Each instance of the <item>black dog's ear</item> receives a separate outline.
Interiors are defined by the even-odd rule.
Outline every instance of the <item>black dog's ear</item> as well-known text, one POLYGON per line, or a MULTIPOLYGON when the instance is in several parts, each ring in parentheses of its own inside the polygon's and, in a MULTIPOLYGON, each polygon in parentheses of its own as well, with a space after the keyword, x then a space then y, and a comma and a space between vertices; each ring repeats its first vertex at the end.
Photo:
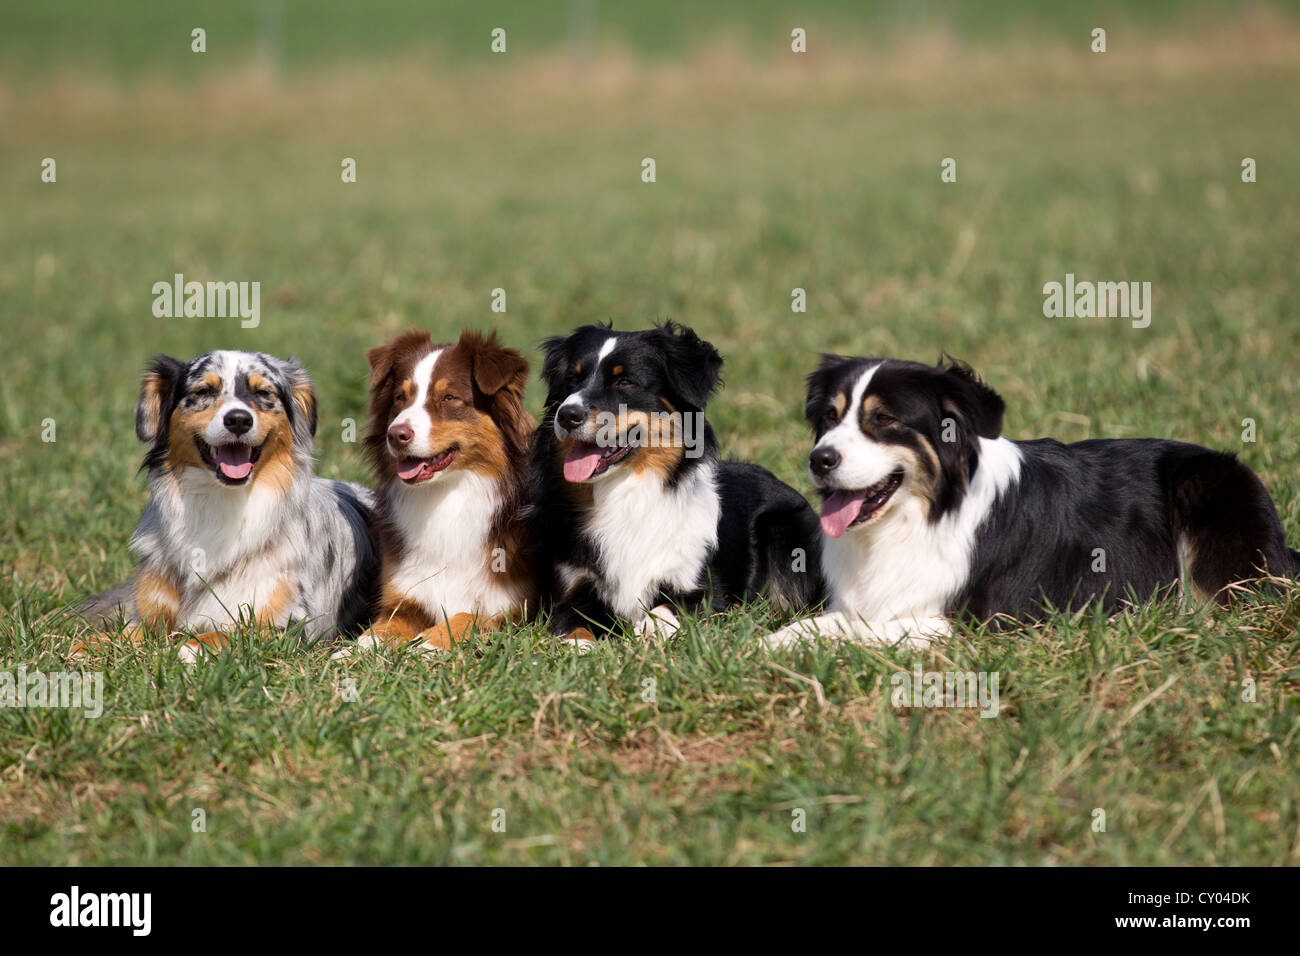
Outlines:
POLYGON ((568 362, 568 351, 566 344, 568 336, 556 336, 546 338, 540 346, 544 356, 541 372, 543 380, 550 383, 562 375, 568 362))
POLYGON ((296 360, 291 358, 281 364, 282 370, 287 382, 290 400, 286 405, 290 415, 290 420, 294 443, 310 450, 318 423, 317 403, 313 385, 307 372, 296 360))
POLYGON ((557 398, 557 388, 563 384, 570 359, 570 353, 568 345, 571 336, 552 336, 542 342, 541 347, 544 357, 541 369, 541 376, 547 387, 548 394, 547 403, 549 404, 557 398))
POLYGON ((159 354, 152 361, 142 380, 135 418, 136 433, 140 441, 147 443, 153 442, 165 428, 173 408, 175 392, 186 365, 175 358, 159 354))
POLYGON ((585 333, 613 332, 613 323, 609 322, 589 324, 575 328, 567 335, 558 335, 544 339, 540 346, 544 356, 541 372, 542 379, 552 388, 563 383, 568 366, 573 357, 571 344, 585 333))
POLYGON ((829 399, 832 381, 843 367, 854 361, 852 358, 829 353, 823 353, 817 368, 806 376, 807 389, 804 413, 806 420, 816 432, 824 418, 829 399))
POLYGON ((1001 436, 1006 404, 996 392, 984 384, 969 365, 945 354, 937 366, 944 384, 942 406, 944 413, 958 417, 976 436, 991 439, 1001 436))
POLYGON ((655 328, 654 332, 664 356, 666 378, 675 395, 692 408, 703 410, 710 395, 719 384, 723 359, 712 344, 702 339, 691 329, 668 320, 655 328))

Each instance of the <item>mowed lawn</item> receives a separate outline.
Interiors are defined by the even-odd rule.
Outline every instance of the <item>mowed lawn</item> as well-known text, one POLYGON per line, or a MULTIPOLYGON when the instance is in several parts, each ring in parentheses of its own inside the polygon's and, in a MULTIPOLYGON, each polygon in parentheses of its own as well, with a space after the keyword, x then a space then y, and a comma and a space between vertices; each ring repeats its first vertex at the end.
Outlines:
MULTIPOLYGON (((277 79, 218 58, 184 79, 99 80, 75 69, 0 84, 0 669, 66 670, 66 605, 131 573, 126 541, 146 500, 132 418, 139 375, 149 355, 234 347, 299 357, 318 385, 320 474, 367 480, 345 422, 365 423, 366 348, 413 324, 449 340, 463 327, 493 328, 536 360, 539 339, 597 319, 628 329, 669 317, 691 324, 724 353, 726 385, 709 408, 726 453, 757 461, 808 493, 802 379, 823 350, 935 360, 943 350, 971 361, 1006 398, 1011 438, 1165 436, 1234 451, 1261 474, 1300 545, 1299 351, 1300 143, 1291 92, 1300 87, 1300 26, 1262 15, 1206 27, 1111 29, 1108 54, 1092 55, 1078 32, 967 45, 934 34, 884 50, 823 34, 805 57, 712 43, 663 61, 603 49, 591 62, 512 54, 443 69, 413 55, 295 71, 277 79), (151 286, 177 273, 191 280, 260 281, 261 325, 243 330, 236 319, 153 318, 151 286), (1070 274, 1081 280, 1151 282, 1152 320, 1044 318, 1042 286, 1070 274), (40 182, 42 158, 57 160, 57 183, 40 182), (358 182, 339 181, 344 157, 357 160, 358 182), (1257 161, 1258 182, 1241 182, 1242 158, 1257 161), (940 182, 943 158, 956 159, 957 182, 940 182), (806 290, 807 313, 791 312, 793 289, 806 290), (641 182, 644 158, 656 160, 657 182, 641 182)), ((277 635, 244 633, 221 658, 187 669, 169 646, 113 649, 85 666, 104 672, 104 715, 0 707, 0 863, 705 863, 1286 864, 1300 857, 1300 588, 1230 613, 1147 605, 1106 620, 1090 613, 996 633, 964 629, 934 655, 831 646, 771 655, 754 638, 777 620, 761 606, 698 622, 662 646, 615 640, 578 659, 536 627, 477 640, 435 661, 397 653, 338 662, 277 635), (999 674, 1001 714, 891 706, 891 675, 915 666, 999 674)))

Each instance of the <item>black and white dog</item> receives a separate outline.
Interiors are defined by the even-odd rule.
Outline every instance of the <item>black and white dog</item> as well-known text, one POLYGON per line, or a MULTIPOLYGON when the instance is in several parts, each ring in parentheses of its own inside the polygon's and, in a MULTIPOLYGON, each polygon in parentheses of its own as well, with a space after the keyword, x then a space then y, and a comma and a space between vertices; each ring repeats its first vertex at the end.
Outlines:
POLYGON ((534 511, 541 591, 552 609, 552 630, 574 642, 584 642, 626 620, 642 635, 675 631, 679 609, 703 605, 716 611, 766 593, 781 608, 810 609, 821 600, 816 516, 802 496, 757 465, 718 460, 716 439, 702 412, 719 379, 723 360, 715 349, 689 329, 670 322, 645 331, 619 332, 593 324, 545 342, 543 375, 548 388, 544 418, 533 447, 534 511))
POLYGON ((805 414, 818 439, 809 459, 812 478, 822 494, 823 566, 832 609, 825 615, 797 622, 766 638, 775 647, 817 635, 858 641, 920 645, 948 632, 951 618, 964 613, 982 621, 1000 614, 1030 620, 1050 608, 1073 609, 1098 601, 1104 609, 1167 592, 1185 577, 1201 595, 1224 603, 1229 585, 1266 575, 1295 575, 1300 569, 1300 555, 1288 548, 1276 509, 1257 475, 1233 456, 1184 443, 1158 439, 1092 440, 1066 445, 1049 438, 1017 443, 1002 436, 1004 401, 965 365, 949 359, 935 367, 899 360, 827 356, 809 378, 805 414))

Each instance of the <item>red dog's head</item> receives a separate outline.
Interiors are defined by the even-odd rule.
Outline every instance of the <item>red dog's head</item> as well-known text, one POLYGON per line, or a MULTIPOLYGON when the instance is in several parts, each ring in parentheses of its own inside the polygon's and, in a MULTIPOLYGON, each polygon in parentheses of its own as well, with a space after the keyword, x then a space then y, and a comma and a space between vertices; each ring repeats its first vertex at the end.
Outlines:
POLYGON ((463 468, 497 479, 526 458, 534 422, 521 403, 529 366, 519 351, 501 346, 494 336, 465 330, 454 345, 435 345, 428 331, 410 330, 367 353, 371 370, 370 407, 372 418, 367 439, 368 455, 380 481, 399 480, 410 487, 431 483, 447 472, 463 468))

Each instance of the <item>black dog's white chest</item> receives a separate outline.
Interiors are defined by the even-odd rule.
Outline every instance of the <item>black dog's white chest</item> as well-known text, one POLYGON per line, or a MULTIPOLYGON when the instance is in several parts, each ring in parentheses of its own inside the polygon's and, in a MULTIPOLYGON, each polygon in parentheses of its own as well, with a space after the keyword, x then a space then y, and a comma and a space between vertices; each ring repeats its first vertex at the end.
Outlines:
POLYGON ((600 571, 598 588, 611 610, 624 617, 638 617, 661 590, 689 592, 699 589, 706 565, 717 544, 721 502, 715 486, 715 466, 711 463, 695 468, 674 486, 666 485, 655 473, 615 473, 593 488, 593 505, 584 522, 583 536, 592 549, 600 571))

